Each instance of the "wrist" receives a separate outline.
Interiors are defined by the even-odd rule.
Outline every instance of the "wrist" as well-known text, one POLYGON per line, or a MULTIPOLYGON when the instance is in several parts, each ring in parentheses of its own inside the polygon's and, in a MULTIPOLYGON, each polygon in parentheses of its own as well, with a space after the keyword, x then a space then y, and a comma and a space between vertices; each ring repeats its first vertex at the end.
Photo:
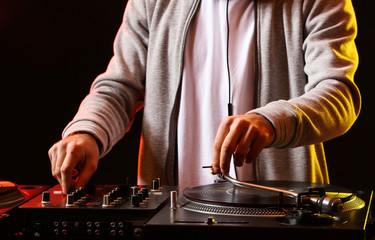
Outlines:
POLYGON ((71 133, 66 137, 77 135, 86 135, 90 137, 96 142, 98 149, 101 149, 102 144, 101 143, 96 136, 91 133, 86 131, 77 131, 72 133, 71 133))
POLYGON ((263 132, 264 130, 268 135, 269 139, 268 143, 266 147, 271 147, 275 140, 275 128, 271 121, 270 122, 267 118, 260 114, 252 112, 245 114, 246 115, 250 117, 257 123, 258 127, 259 127, 263 128, 263 132))

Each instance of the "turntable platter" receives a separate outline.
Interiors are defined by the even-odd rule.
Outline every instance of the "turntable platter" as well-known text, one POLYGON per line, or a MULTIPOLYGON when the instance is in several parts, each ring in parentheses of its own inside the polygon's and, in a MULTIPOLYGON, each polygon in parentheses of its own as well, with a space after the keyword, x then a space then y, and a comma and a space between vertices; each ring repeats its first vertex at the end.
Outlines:
POLYGON ((2 196, 7 194, 17 189, 17 185, 15 183, 7 181, 0 181, 0 195, 2 196))
MULTIPOLYGON (((238 187, 228 182, 224 182, 217 184, 211 184, 184 189, 184 197, 192 201, 200 202, 210 204, 214 204, 230 206, 247 207, 256 207, 277 206, 279 199, 279 193, 257 189, 238 187)), ((332 185, 316 184, 301 182, 264 181, 255 183, 260 185, 278 188, 296 192, 304 192, 310 187, 324 187, 328 193, 329 192, 351 193, 351 191, 342 187, 332 185)), ((294 204, 295 200, 291 198, 286 198, 283 204, 294 204)))
POLYGON ((26 192, 21 191, 18 189, 18 185, 12 182, 6 181, 1 181, 0 179, 0 209, 12 207, 23 201, 27 196, 26 192))
POLYGON ((200 202, 208 204, 231 206, 246 207, 253 207, 271 205, 277 205, 278 201, 278 194, 273 192, 266 192, 260 191, 256 189, 251 189, 239 187, 227 182, 217 184, 212 184, 206 185, 185 189, 184 196, 188 199, 192 201, 200 202))

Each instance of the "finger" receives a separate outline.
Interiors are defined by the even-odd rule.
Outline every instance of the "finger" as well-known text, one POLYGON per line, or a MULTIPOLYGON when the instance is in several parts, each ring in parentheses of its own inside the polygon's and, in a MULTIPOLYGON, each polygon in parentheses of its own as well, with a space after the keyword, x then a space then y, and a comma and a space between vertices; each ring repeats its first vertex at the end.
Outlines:
POLYGON ((66 154, 66 156, 60 170, 61 174, 61 181, 60 183, 64 194, 67 194, 69 191, 72 185, 72 177, 74 169, 77 164, 80 160, 80 157, 75 155, 70 152, 71 153, 66 154))
POLYGON ((242 166, 246 159, 250 150, 250 147, 252 143, 254 140, 256 134, 255 133, 252 126, 249 126, 247 130, 239 141, 236 149, 234 155, 234 164, 239 167, 242 166))
POLYGON ((250 163, 256 159, 264 148, 266 147, 269 140, 269 135, 266 133, 262 134, 258 134, 257 138, 254 140, 247 155, 246 160, 247 163, 250 163))
POLYGON ((55 145, 53 146, 49 149, 48 154, 50 161, 51 167, 51 171, 52 175, 56 178, 57 177, 57 173, 55 172, 56 166, 57 156, 56 151, 57 153, 56 149, 55 145))
POLYGON ((220 158, 220 168, 222 173, 224 174, 228 174, 230 169, 230 164, 232 156, 236 149, 239 141, 242 136, 242 128, 238 126, 232 126, 222 145, 221 149, 220 158))
POLYGON ((48 152, 48 156, 50 160, 51 166, 51 170, 54 168, 55 158, 56 160, 55 155, 55 151, 53 145, 49 150, 48 152))
POLYGON ((63 170, 61 176, 61 182, 60 182, 62 190, 64 194, 68 194, 70 192, 72 185, 72 180, 71 173, 69 173, 69 170, 63 170))
POLYGON ((220 162, 222 145, 229 131, 229 128, 225 119, 220 125, 214 141, 213 148, 213 157, 211 165, 214 173, 220 173, 220 162))
POLYGON ((60 172, 62 161, 63 163, 63 158, 65 158, 65 156, 62 157, 62 159, 60 159, 62 155, 63 154, 58 154, 58 152, 56 152, 54 160, 52 164, 52 174, 56 180, 60 183, 61 183, 61 172, 60 172))
POLYGON ((86 159, 82 169, 76 180, 75 184, 76 188, 85 187, 89 181, 90 179, 97 169, 97 159, 94 157, 86 159))
POLYGON ((52 163, 52 174, 55 178, 61 184, 62 181, 61 176, 61 168, 63 164, 65 158, 66 152, 64 148, 62 148, 56 147, 52 163))

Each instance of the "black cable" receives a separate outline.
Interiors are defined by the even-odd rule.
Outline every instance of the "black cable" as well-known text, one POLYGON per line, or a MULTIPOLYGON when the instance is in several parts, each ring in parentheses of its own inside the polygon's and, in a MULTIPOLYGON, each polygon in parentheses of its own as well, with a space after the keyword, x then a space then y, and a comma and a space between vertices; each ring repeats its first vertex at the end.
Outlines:
POLYGON ((230 31, 229 24, 229 0, 227 0, 226 11, 227 30, 227 37, 226 56, 227 64, 228 82, 228 87, 229 91, 228 96, 228 116, 232 116, 233 114, 233 108, 231 92, 231 78, 229 62, 229 29, 230 31))

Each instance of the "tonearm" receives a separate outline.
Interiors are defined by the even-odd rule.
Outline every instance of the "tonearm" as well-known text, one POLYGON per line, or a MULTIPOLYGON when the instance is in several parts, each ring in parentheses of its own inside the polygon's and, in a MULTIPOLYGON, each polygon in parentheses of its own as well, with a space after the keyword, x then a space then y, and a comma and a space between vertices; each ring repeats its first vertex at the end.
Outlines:
POLYGON ((297 208, 302 209, 306 209, 311 210, 317 213, 330 214, 328 215, 337 216, 342 212, 343 208, 342 201, 338 198, 327 196, 324 188, 308 188, 308 190, 304 192, 296 192, 273 187, 265 186, 247 182, 240 181, 231 177, 230 175, 224 174, 218 174, 219 177, 237 186, 248 188, 254 188, 269 191, 275 192, 289 197, 296 198, 297 208))

